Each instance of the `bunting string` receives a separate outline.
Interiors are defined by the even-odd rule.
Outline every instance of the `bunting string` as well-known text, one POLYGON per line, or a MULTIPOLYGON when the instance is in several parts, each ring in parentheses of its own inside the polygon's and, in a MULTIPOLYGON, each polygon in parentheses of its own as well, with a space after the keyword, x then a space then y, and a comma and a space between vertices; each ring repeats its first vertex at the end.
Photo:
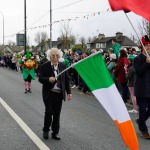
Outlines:
MULTIPOLYGON (((110 12, 111 11, 109 8, 105 11, 100 11, 88 14, 89 15, 85 15, 81 17, 76 17, 72 19, 68 18, 69 19, 63 19, 55 21, 50 24, 42 25, 34 27, 27 28, 26 31, 30 30, 34 30, 38 28, 44 28, 48 27, 57 23, 68 21, 75 21, 79 19, 89 19, 90 17, 99 16, 101 16, 99 15, 103 12, 110 12)), ((26 30, 22 30, 16 33, 11 35, 5 36, 5 38, 17 36, 15 35, 23 32, 26 30)))

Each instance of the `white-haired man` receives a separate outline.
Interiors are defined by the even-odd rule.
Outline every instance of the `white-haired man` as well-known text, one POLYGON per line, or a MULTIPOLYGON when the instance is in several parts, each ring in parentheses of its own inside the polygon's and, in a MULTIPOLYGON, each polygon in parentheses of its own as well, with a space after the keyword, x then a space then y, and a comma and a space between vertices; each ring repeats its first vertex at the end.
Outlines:
POLYGON ((48 139, 49 138, 49 134, 50 128, 51 126, 52 134, 52 138, 56 140, 60 140, 60 137, 58 136, 60 125, 60 115, 62 104, 62 100, 65 100, 66 98, 66 92, 67 94, 67 98, 69 101, 72 98, 70 85, 68 73, 66 72, 65 72, 57 78, 57 74, 61 72, 66 68, 64 63, 59 62, 60 56, 60 52, 58 49, 54 48, 52 48, 49 52, 48 54, 49 58, 50 61, 49 61, 41 66, 40 71, 39 78, 39 82, 43 84, 42 92, 43 94, 43 99, 45 106, 45 115, 44 119, 43 136, 44 139, 48 139))

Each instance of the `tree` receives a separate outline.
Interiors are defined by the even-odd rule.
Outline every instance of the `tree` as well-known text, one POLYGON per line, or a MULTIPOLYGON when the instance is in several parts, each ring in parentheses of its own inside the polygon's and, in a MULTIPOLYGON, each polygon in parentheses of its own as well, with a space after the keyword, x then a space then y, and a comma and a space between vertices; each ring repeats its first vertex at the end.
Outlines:
POLYGON ((35 39, 34 39, 37 44, 41 47, 41 50, 45 50, 46 42, 48 40, 48 36, 46 32, 37 32, 35 35, 35 39))
POLYGON ((60 40, 63 44, 64 45, 64 49, 68 49, 67 50, 71 48, 71 46, 75 44, 76 43, 76 39, 74 35, 72 33, 72 29, 69 24, 69 22, 64 22, 60 24, 60 40))
POLYGON ((138 27, 141 35, 143 36, 144 35, 148 35, 150 39, 150 24, 147 20, 143 19, 142 18, 141 24, 140 22, 138 27))
POLYGON ((8 43, 9 46, 16 46, 16 43, 13 41, 9 40, 8 43))
POLYGON ((83 50, 81 46, 82 45, 75 45, 72 47, 72 51, 75 52, 78 50, 80 50, 82 53, 83 50))
POLYGON ((82 38, 81 36, 79 40, 82 48, 83 49, 87 48, 86 47, 86 41, 84 37, 82 35, 82 38))
POLYGON ((90 37, 88 37, 87 41, 90 42, 92 41, 92 38, 90 37))

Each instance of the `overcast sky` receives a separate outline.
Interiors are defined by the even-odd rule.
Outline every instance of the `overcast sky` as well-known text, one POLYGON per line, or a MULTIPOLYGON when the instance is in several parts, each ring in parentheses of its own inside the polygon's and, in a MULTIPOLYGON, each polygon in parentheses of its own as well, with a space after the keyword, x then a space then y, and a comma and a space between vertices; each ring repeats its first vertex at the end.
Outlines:
MULTIPOLYGON (((59 21, 63 19, 74 19, 79 16, 79 19, 74 20, 70 21, 70 27, 72 28, 72 32, 80 38, 82 35, 86 38, 95 36, 99 33, 103 33, 106 36, 114 36, 116 32, 123 32, 124 35, 131 37, 131 34, 135 34, 128 21, 126 17, 122 11, 112 12, 109 5, 108 0, 52 0, 52 7, 53 11, 52 18, 53 22, 55 21, 59 21), (97 12, 100 12, 99 16, 97 12), (89 15, 89 17, 83 17, 89 15), (94 15, 95 12, 95 17, 94 15)), ((0 7, 0 11, 4 14, 5 28, 5 45, 8 41, 12 41, 16 42, 16 35, 20 31, 24 30, 24 0, 1 0, 0 7)), ((33 28, 27 31, 28 36, 30 40, 30 45, 35 45, 34 39, 35 37, 35 33, 39 31, 45 31, 49 34, 49 20, 50 0, 26 0, 27 6, 27 27, 33 28), (45 28, 38 28, 43 25, 47 25, 45 28), (36 27, 36 29, 32 29, 36 27)), ((139 16, 131 12, 127 14, 138 32, 138 25, 142 18, 139 16)), ((60 23, 54 23, 53 26, 53 30, 52 34, 53 40, 56 40, 58 36, 59 38, 60 23)), ((3 18, 0 13, 0 44, 4 43, 3 42, 3 18)), ((23 31, 19 33, 24 33, 23 31)))

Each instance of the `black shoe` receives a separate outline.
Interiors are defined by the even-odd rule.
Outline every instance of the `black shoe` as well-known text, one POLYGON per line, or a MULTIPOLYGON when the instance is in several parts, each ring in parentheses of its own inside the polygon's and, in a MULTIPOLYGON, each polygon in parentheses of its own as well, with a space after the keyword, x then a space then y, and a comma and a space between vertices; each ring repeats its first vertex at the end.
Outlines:
POLYGON ((142 132, 139 127, 139 119, 137 119, 139 118, 135 119, 135 121, 138 126, 139 131, 142 132))
POLYGON ((56 140, 60 140, 61 138, 57 135, 59 134, 53 134, 52 132, 52 138, 56 140))
POLYGON ((28 93, 32 93, 31 88, 30 90, 29 88, 28 93))
POLYGON ((26 94, 28 92, 26 88, 24 93, 26 94))
POLYGON ((43 134, 43 138, 47 140, 49 137, 49 132, 48 131, 44 131, 43 134))

